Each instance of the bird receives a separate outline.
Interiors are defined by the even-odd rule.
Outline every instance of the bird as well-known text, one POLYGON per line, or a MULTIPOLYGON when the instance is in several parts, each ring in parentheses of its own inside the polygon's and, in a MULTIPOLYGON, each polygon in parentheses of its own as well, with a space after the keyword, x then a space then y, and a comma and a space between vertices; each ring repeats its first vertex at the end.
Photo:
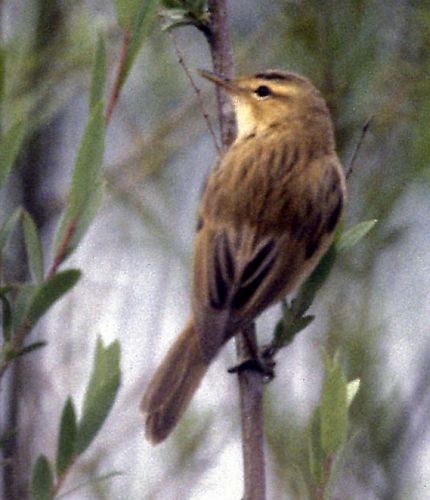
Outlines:
POLYGON ((321 94, 308 78, 293 72, 269 70, 249 76, 228 79, 207 71, 201 71, 201 75, 226 91, 232 99, 237 123, 237 137, 230 147, 225 151, 206 180, 199 205, 192 266, 192 310, 189 320, 169 350, 147 386, 141 405, 145 418, 145 436, 153 444, 162 443, 177 425, 210 365, 226 342, 248 326, 268 307, 299 287, 311 273, 331 244, 346 201, 346 185, 342 166, 335 150, 334 128, 328 107, 321 94))

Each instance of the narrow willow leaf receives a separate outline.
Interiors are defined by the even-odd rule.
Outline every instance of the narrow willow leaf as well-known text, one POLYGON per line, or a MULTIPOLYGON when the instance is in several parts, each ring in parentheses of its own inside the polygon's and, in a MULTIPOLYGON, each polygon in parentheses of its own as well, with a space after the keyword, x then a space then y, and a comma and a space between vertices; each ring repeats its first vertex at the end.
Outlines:
POLYGON ((15 331, 22 325, 27 315, 29 308, 34 296, 38 290, 38 286, 31 283, 25 283, 19 290, 15 299, 14 305, 14 309, 12 319, 12 330, 15 331))
POLYGON ((18 207, 11 215, 3 225, 0 229, 0 254, 5 247, 14 228, 19 218, 20 218, 22 209, 18 207))
POLYGON ((428 175, 429 171, 428 164, 428 160, 430 156, 430 143, 429 138, 428 125, 430 118, 430 99, 427 98, 424 102, 416 116, 414 122, 415 125, 411 131, 411 140, 413 141, 412 148, 414 161, 415 167, 414 166, 415 171, 424 173, 428 175))
POLYGON ((200 29, 203 26, 207 26, 209 18, 208 6, 206 0, 200 0, 181 2, 170 2, 165 0, 161 3, 166 8, 160 11, 159 14, 163 21, 162 26, 162 30, 170 30, 182 26, 193 25, 200 29))
POLYGON ((77 430, 77 426, 76 415, 72 399, 69 397, 66 402, 61 417, 59 435, 57 449, 56 466, 57 474, 60 478, 73 461, 75 450, 75 446, 77 430))
POLYGON ((309 459, 311 472, 316 484, 320 483, 322 479, 324 471, 324 466, 326 455, 321 443, 321 408, 319 405, 315 410, 312 417, 309 439, 309 459))
POLYGON ((103 103, 101 102, 94 106, 92 111, 80 145, 74 169, 68 203, 71 218, 78 218, 89 197, 91 196, 100 180, 100 168, 103 158, 105 132, 103 110, 103 103))
MULTIPOLYGON (((75 232, 78 227, 83 227, 82 218, 85 218, 88 211, 88 206, 95 206, 94 197, 99 201, 101 180, 101 165, 103 161, 105 129, 103 110, 103 103, 99 102, 92 109, 86 129, 82 138, 72 177, 71 189, 69 193, 66 211, 60 223, 56 238, 55 251, 56 257, 63 250, 62 261, 76 248, 77 240, 75 232), (72 239, 74 243, 71 245, 72 239)), ((80 231, 80 239, 84 232, 80 231)))
POLYGON ((118 342, 114 342, 105 348, 100 338, 97 342, 93 371, 86 391, 83 408, 82 416, 79 422, 78 427, 75 452, 79 454, 83 453, 93 440, 105 421, 114 402, 120 382, 120 368, 119 364, 120 354, 120 347, 118 342))
POLYGON ((18 122, 9 129, 2 137, 0 141, 0 188, 2 187, 15 161, 21 146, 24 135, 24 122, 18 122))
POLYGON ((73 270, 73 269, 57 273, 39 286, 36 289, 29 306, 25 321, 32 325, 36 323, 56 301, 69 291, 76 284, 79 279, 81 274, 79 270, 73 270))
POLYGON ((27 257, 31 273, 34 279, 37 283, 41 283, 43 281, 44 271, 42 248, 41 242, 38 234, 36 225, 30 215, 27 211, 23 211, 22 215, 23 217, 23 223, 24 239, 27 257))
POLYGON ((131 35, 131 39, 123 72, 122 73, 120 81, 120 89, 123 86, 130 72, 136 58, 150 32, 155 18, 157 8, 159 4, 159 0, 145 0, 147 1, 139 3, 140 7, 133 20, 131 35))
POLYGON ((2 303, 2 324, 3 338, 4 342, 8 342, 11 338, 12 326, 12 308, 10 304, 9 300, 5 294, 0 293, 0 300, 2 303))
POLYGON ((114 0, 114 4, 117 16, 118 23, 122 28, 126 30, 131 28, 131 24, 133 20, 137 14, 137 10, 139 7, 139 5, 145 3, 145 1, 139 0, 114 0))
POLYGON ((361 381, 359 378, 357 378, 347 384, 347 403, 348 407, 351 405, 355 398, 359 390, 361 381))
POLYGON ((6 50, 4 46, 0 46, 0 114, 1 112, 0 119, 0 124, 1 122, 3 108, 3 104, 5 92, 6 68, 6 50))
POLYGON ((168 9, 183 8, 184 8, 184 2, 181 0, 161 0, 161 2, 162 6, 168 9))
POLYGON ((301 287, 297 296, 294 300, 294 309, 297 314, 304 314, 313 302, 316 294, 327 279, 332 269, 336 259, 336 250, 333 244, 323 257, 313 272, 301 287))
POLYGON ((40 455, 36 461, 34 465, 32 473, 31 494, 33 500, 52 500, 53 484, 53 477, 50 465, 47 459, 44 455, 40 455))
POLYGON ((90 104, 90 110, 99 103, 103 101, 105 87, 106 81, 106 70, 107 66, 106 57, 106 50, 104 41, 102 36, 99 36, 97 44, 95 59, 93 69, 91 84, 89 104, 90 104))
POLYGON ((99 182, 95 187, 93 192, 83 207, 79 218, 74 227, 73 233, 68 243, 65 256, 68 256, 75 250, 86 233, 89 227, 97 214, 102 203, 105 190, 105 182, 99 182))
POLYGON ((372 229, 377 222, 377 219, 372 219, 374 220, 364 221, 356 225, 344 233, 336 245, 336 249, 339 253, 344 252, 348 250, 354 246, 372 229))
POLYGON ((325 453, 328 455, 334 454, 342 445, 346 439, 347 431, 347 414, 348 410, 347 395, 347 383, 341 368, 338 364, 334 364, 327 372, 323 388, 321 403, 321 443, 325 453))
POLYGON ((159 12, 160 16, 162 20, 162 31, 168 31, 180 27, 194 25, 197 21, 191 17, 188 10, 182 8, 174 8, 164 9, 159 12))

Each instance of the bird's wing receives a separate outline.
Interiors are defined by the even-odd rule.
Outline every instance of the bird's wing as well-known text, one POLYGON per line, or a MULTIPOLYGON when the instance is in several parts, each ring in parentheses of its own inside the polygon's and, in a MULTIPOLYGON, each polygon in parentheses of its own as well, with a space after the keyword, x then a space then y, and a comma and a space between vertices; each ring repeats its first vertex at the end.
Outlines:
POLYGON ((256 237, 256 228, 244 226, 238 234, 226 227, 207 228, 196 238, 194 268, 194 292, 193 309, 202 351, 207 359, 211 359, 219 349, 234 333, 240 327, 251 321, 266 307, 291 288, 297 277, 297 271, 301 272, 303 258, 299 248, 299 242, 295 241, 288 234, 282 235, 269 234, 261 238, 256 237))

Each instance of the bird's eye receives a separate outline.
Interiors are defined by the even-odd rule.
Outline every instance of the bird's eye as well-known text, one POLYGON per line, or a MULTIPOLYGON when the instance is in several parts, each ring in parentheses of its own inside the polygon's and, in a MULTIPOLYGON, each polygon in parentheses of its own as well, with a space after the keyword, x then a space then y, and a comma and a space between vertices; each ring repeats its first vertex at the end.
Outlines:
POLYGON ((260 86, 255 90, 255 93, 258 97, 263 98, 268 96, 272 93, 271 92, 270 88, 264 85, 260 86))

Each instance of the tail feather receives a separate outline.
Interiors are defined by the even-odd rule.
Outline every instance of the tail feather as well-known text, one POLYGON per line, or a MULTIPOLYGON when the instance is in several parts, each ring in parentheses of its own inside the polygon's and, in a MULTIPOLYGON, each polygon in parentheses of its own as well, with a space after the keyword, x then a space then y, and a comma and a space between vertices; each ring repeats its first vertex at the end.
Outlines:
POLYGON ((191 320, 170 349, 150 382, 142 401, 141 408, 146 415, 146 438, 154 444, 161 442, 168 436, 181 418, 207 370, 209 365, 203 358, 200 350, 199 341, 191 320))

